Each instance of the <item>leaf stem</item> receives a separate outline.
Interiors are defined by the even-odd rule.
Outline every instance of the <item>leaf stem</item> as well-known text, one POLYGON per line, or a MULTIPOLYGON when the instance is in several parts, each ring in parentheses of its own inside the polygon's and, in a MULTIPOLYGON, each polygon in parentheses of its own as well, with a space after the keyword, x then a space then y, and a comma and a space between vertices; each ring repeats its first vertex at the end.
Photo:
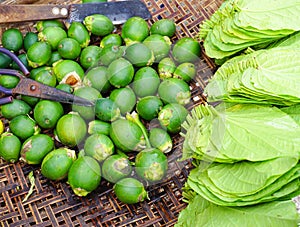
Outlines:
POLYGON ((24 199, 23 198, 22 202, 26 202, 31 194, 33 193, 33 189, 35 186, 35 179, 33 173, 33 171, 31 171, 28 176, 29 180, 31 185, 28 193, 24 199))
POLYGON ((145 139, 146 145, 147 148, 151 148, 151 146, 150 141, 148 136, 147 131, 143 123, 140 121, 139 116, 134 110, 130 115, 129 112, 126 116, 126 119, 135 123, 139 126, 142 132, 145 139))

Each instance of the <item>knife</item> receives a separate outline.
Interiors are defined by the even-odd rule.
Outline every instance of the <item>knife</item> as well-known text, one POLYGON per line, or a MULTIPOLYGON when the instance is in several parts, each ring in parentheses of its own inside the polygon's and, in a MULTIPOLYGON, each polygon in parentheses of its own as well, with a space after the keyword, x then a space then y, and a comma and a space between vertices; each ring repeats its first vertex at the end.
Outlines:
POLYGON ((32 5, 28 4, 20 5, 0 5, 0 23, 10 23, 17 22, 34 21, 52 19, 64 19, 70 23, 73 21, 78 21, 82 22, 86 16, 94 14, 102 14, 107 16, 115 25, 119 24, 123 24, 126 20, 133 16, 137 16, 141 17, 146 20, 151 18, 151 14, 143 2, 136 0, 124 0, 126 1, 104 2, 95 3, 73 4, 67 5, 45 4, 36 4, 32 5))

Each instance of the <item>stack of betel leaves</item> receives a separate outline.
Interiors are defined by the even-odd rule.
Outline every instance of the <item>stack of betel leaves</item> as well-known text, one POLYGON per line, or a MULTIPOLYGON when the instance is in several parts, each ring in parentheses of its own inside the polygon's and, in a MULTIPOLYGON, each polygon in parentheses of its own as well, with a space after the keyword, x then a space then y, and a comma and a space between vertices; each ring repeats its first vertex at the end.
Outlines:
POLYGON ((299 78, 300 74, 299 66, 300 58, 299 52, 300 48, 299 41, 299 33, 297 32, 296 34, 284 40, 283 42, 277 43, 270 48, 255 51, 249 54, 238 56, 231 59, 224 63, 219 69, 205 89, 209 102, 221 101, 240 102, 245 103, 249 102, 254 103, 261 103, 285 106, 299 104, 300 100, 299 86, 300 84, 299 78))
MULTIPOLYGON (((1 106, 1 115, 8 124, 0 139, 0 156, 8 162, 12 163, 20 160, 30 165, 40 166, 42 175, 50 180, 59 181, 66 180, 76 195, 85 196, 98 188, 102 178, 111 183, 118 200, 130 204, 141 202, 148 198, 146 190, 148 185, 156 184, 166 179, 168 168, 168 154, 173 148, 173 136, 178 134, 181 129, 181 125, 188 113, 187 106, 191 100, 191 94, 189 83, 196 75, 195 61, 200 57, 200 44, 191 37, 184 37, 175 41, 176 24, 171 20, 165 18, 150 25, 141 17, 131 17, 121 26, 115 27, 110 19, 104 15, 96 14, 86 17, 82 23, 74 21, 70 24, 65 24, 58 20, 38 21, 33 30, 24 34, 17 28, 10 28, 4 31, 1 38, 3 47, 15 53, 30 71, 30 78, 42 83, 65 91, 94 102, 95 106, 84 106, 73 104, 64 104, 48 100, 42 100, 28 96, 18 96, 10 103, 1 106)), ((2 87, 13 88, 18 82, 18 78, 8 75, 1 75, 0 82, 2 87)), ((6 54, 0 53, 1 68, 19 68, 6 54)))
POLYGON ((260 49, 277 40, 300 30, 299 19, 299 15, 300 5, 299 1, 289 0, 283 2, 273 1, 261 1, 227 0, 222 5, 212 16, 210 19, 201 24, 199 38, 204 41, 204 45, 205 51, 208 56, 217 60, 217 62, 221 62, 242 51, 249 47, 260 49))
MULTIPOLYGON (((293 199, 300 195, 300 172, 299 165, 300 151, 299 142, 300 118, 299 91, 300 71, 299 32, 295 31, 292 35, 282 34, 282 39, 275 39, 262 49, 251 50, 259 41, 243 46, 249 50, 232 56, 219 67, 208 83, 204 92, 207 97, 208 103, 194 107, 182 126, 186 130, 181 134, 184 138, 182 159, 192 158, 195 168, 190 172, 183 191, 184 198, 190 204, 180 213, 177 226, 279 226, 297 226, 299 222, 299 214, 293 199)), ((291 9, 290 13, 299 6, 300 1, 289 1, 283 2, 274 10, 277 1, 261 1, 257 3, 253 1, 225 1, 217 15, 228 6, 247 5, 247 12, 253 13, 252 21, 245 17, 232 17, 226 20, 234 23, 247 24, 247 28, 254 28, 258 22, 255 15, 261 15, 265 12, 264 26, 270 25, 268 18, 273 22, 284 22, 283 17, 291 15, 281 13, 287 9, 291 9)), ((277 30, 270 26, 261 30, 257 27, 253 34, 263 33, 267 30, 271 34, 278 35, 277 30)), ((208 53, 216 45, 203 41, 208 53)), ((290 25, 281 28, 282 31, 290 31, 290 25)), ((207 21, 206 24, 212 24, 216 16, 212 16, 213 21, 207 21)), ((268 38, 262 38, 261 43, 265 42, 268 38)), ((299 20, 299 15, 293 15, 299 20)), ((291 17, 290 24, 295 19, 291 17)), ((233 35, 234 40, 239 38, 233 35)))

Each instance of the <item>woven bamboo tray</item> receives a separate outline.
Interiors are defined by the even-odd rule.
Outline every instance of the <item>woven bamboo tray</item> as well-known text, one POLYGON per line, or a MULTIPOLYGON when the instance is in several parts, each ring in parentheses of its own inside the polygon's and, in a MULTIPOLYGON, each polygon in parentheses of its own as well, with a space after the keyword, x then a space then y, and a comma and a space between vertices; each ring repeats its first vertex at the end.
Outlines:
MULTIPOLYGON (((173 137, 174 148, 168 157, 170 170, 165 181, 147 188, 150 199, 139 204, 133 205, 127 205, 118 201, 112 190, 112 186, 103 179, 98 189, 87 196, 82 198, 75 195, 70 187, 65 181, 55 182, 48 180, 41 175, 39 167, 25 164, 21 162, 14 164, 8 164, 0 159, 0 220, 1 226, 117 226, 172 226, 176 223, 179 212, 187 206, 182 200, 181 189, 188 175, 191 166, 189 162, 178 162, 177 160, 180 156, 183 139, 178 135, 173 137), (33 193, 26 202, 22 202, 29 190, 30 186, 28 175, 33 170, 36 185, 33 193)), ((144 0, 153 17, 149 22, 149 25, 162 18, 170 18, 174 20, 177 26, 176 39, 187 36, 195 37, 199 30, 199 24, 210 16, 220 5, 222 0, 211 1, 207 0, 144 0)), ((197 64, 198 74, 191 84, 192 98, 193 102, 189 109, 198 104, 205 102, 202 92, 208 79, 212 76, 215 66, 203 55, 197 64)), ((76 3, 81 1, 54 1, 10 0, 0 2, 4 4, 76 3)), ((24 23, 22 24, 10 24, 0 27, 0 34, 9 27, 18 27, 25 32, 33 29, 33 23, 24 23)))

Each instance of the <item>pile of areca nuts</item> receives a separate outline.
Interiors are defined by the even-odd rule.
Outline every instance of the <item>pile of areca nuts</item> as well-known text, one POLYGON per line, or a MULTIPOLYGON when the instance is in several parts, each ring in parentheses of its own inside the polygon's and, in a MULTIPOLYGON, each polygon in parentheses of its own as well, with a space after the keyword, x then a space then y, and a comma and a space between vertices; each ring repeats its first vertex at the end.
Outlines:
MULTIPOLYGON (((120 201, 131 204, 143 201, 148 197, 146 189, 147 185, 159 183, 165 178, 168 168, 167 154, 173 149, 172 137, 180 132, 181 126, 188 114, 187 105, 192 101, 189 83, 196 75, 196 62, 200 55, 200 44, 191 37, 185 37, 173 42, 176 30, 174 21, 167 19, 161 19, 150 25, 141 17, 130 17, 118 30, 109 18, 100 14, 94 14, 86 17, 83 22, 73 22, 67 25, 58 20, 38 21, 35 26, 36 30, 24 34, 17 28, 10 28, 3 32, 1 39, 3 47, 15 53, 30 71, 30 78, 47 85, 89 100, 93 102, 94 106, 85 106, 74 104, 66 104, 24 95, 18 96, 10 103, 1 106, 1 116, 8 120, 8 126, 1 135, 0 144, 0 156, 8 162, 12 163, 20 160, 31 165, 40 165, 42 176, 54 181, 66 180, 76 195, 85 196, 97 189, 102 178, 113 184, 114 193, 120 201), (134 155, 133 159, 128 157, 134 155)), ((10 75, 0 75, 0 85, 12 89, 18 82, 18 78, 10 75)), ((2 52, 0 58, 0 67, 18 69, 18 65, 2 52)))

